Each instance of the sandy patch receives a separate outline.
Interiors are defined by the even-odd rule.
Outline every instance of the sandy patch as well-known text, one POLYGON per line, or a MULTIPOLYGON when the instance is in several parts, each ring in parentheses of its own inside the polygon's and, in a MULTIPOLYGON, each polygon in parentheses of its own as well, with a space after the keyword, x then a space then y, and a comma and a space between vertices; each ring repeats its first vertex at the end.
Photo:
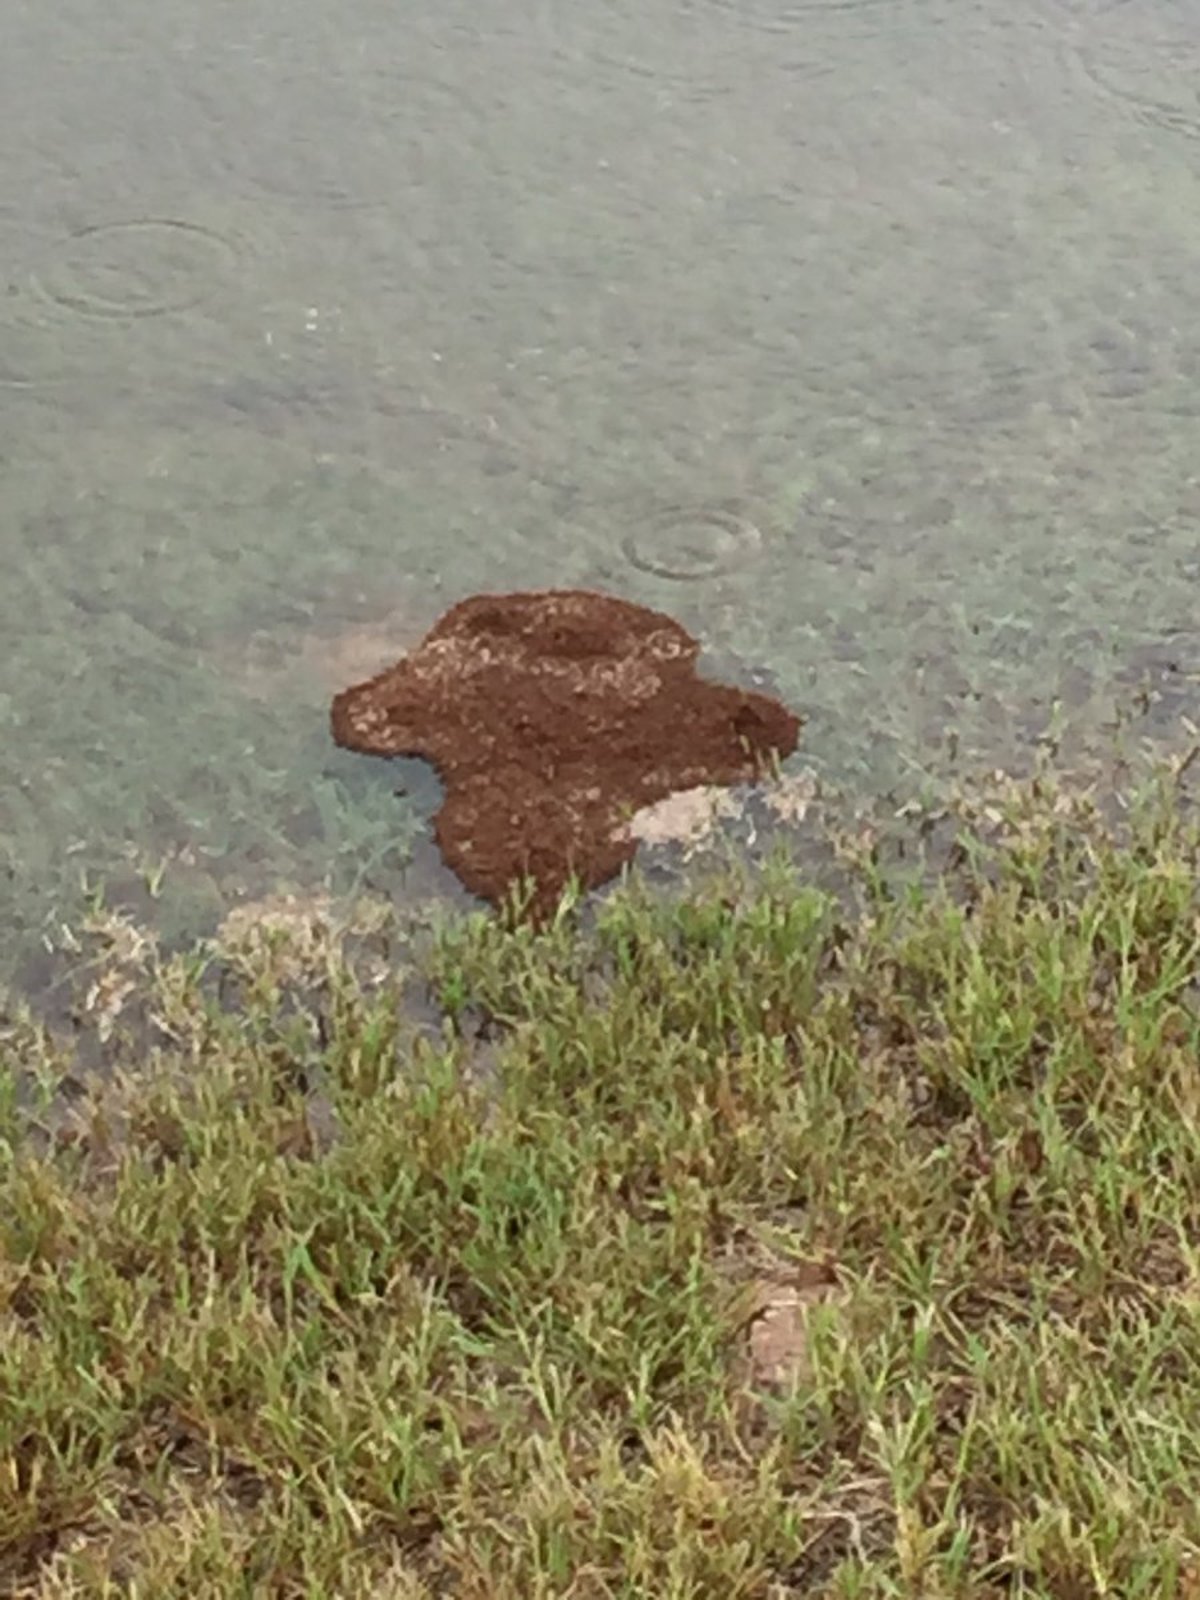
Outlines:
POLYGON ((680 845, 688 856, 712 843, 720 821, 738 819, 744 812, 744 804, 726 788, 705 785, 677 792, 652 805, 639 810, 617 830, 615 837, 632 840, 650 846, 680 845))

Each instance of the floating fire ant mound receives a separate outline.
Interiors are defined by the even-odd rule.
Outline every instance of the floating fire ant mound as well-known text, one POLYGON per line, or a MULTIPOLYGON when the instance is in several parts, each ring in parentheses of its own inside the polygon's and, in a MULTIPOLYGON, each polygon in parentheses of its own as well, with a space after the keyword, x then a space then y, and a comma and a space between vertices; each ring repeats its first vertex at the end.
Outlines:
POLYGON ((434 828, 443 857, 469 890, 495 904, 503 902, 517 883, 533 881, 529 913, 537 920, 552 912, 572 875, 589 888, 614 876, 636 851, 636 840, 623 824, 631 813, 682 789, 751 781, 797 746, 801 719, 769 696, 704 681, 694 671, 700 644, 667 615, 597 592, 564 590, 471 597, 450 609, 410 654, 381 674, 338 695, 332 703, 332 735, 342 747, 381 756, 420 756, 434 763, 447 791, 434 828))

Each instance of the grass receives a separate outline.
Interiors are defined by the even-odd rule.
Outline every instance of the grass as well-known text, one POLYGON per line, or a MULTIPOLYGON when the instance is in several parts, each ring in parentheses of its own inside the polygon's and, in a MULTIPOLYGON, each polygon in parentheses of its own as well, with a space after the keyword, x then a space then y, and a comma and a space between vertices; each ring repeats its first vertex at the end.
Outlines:
POLYGON ((587 917, 570 908, 538 934, 481 917, 450 923, 404 968, 381 919, 359 941, 316 919, 171 957, 117 916, 98 918, 104 949, 68 1043, 14 1011, 5 1022, 0 1100, 0 1592, 9 1595, 462 1597, 466 1600, 782 1600, 786 1597, 1200 1596, 1200 1225, 1197 833, 1168 781, 1115 821, 1042 777, 961 804, 941 824, 957 841, 937 880, 882 874, 870 842, 842 842, 842 892, 807 887, 780 863, 753 880, 732 871, 669 903, 632 883, 587 917), (85 1088, 79 1053, 116 1071, 85 1088), (411 1020, 418 990, 434 1005, 424 1024, 411 1020))

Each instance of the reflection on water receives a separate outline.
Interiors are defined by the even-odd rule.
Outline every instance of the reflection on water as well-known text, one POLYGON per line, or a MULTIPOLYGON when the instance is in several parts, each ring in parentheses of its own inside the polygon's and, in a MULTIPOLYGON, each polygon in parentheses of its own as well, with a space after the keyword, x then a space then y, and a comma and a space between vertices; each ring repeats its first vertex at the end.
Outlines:
POLYGON ((407 646, 455 599, 478 588, 590 583, 672 611, 722 659, 764 674, 809 715, 803 762, 865 793, 960 755, 1001 759, 1065 696, 1085 724, 1141 671, 1170 684, 1168 721, 1188 713, 1200 655, 1193 618, 1200 487, 1193 446, 1200 397, 1199 0, 526 0, 334 6, 330 0, 64 0, 7 18, 0 67, 0 420, 3 672, 0 687, 0 871, 10 893, 9 953, 32 941, 52 909, 98 873, 140 882, 168 857, 191 873, 180 919, 215 916, 234 894, 375 879, 393 884, 437 794, 427 777, 357 762, 330 747, 325 718, 333 678, 367 672, 407 646))

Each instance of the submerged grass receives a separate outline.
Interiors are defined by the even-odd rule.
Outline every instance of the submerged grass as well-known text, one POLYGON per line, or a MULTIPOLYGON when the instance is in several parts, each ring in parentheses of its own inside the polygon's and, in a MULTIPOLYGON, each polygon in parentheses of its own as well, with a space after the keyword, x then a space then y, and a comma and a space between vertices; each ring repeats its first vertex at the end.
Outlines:
POLYGON ((958 805, 952 861, 937 882, 885 883, 869 847, 845 851, 848 894, 806 888, 783 866, 666 903, 634 885, 609 900, 585 929, 573 911, 539 934, 475 917, 444 928, 420 960, 438 1020, 411 1026, 412 980, 385 951, 353 961, 336 928, 302 921, 170 959, 117 918, 80 1013, 116 1074, 86 1089, 71 1045, 16 1014, 6 1024, 0 1112, 0 1593, 33 1596, 444 1596, 782 1600, 788 1596, 1200 1596, 1200 1227, 1197 834, 1167 786, 1112 827, 1091 804, 1038 778, 958 805))

